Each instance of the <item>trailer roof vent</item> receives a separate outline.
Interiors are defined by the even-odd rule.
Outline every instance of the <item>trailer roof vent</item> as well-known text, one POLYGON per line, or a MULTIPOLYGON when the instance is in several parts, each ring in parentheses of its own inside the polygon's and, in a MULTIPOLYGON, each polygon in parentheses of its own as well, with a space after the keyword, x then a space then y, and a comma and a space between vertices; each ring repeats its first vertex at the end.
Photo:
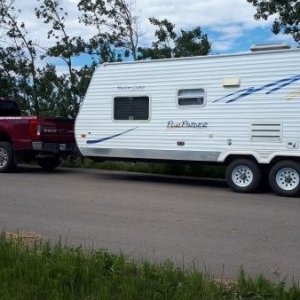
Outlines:
POLYGON ((278 50, 290 49, 290 46, 286 44, 282 43, 276 43, 274 44, 259 44, 251 46, 250 50, 253 52, 267 51, 278 50))

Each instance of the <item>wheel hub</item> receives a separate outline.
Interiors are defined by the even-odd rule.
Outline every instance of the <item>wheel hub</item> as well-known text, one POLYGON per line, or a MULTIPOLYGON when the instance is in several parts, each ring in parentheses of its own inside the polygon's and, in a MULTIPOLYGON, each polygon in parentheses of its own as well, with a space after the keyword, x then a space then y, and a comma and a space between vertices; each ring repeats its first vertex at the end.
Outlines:
POLYGON ((299 185, 300 179, 299 173, 294 169, 290 168, 281 168, 277 173, 276 178, 276 182, 279 187, 284 190, 289 191, 294 189, 299 185))
POLYGON ((233 170, 232 175, 232 179, 235 184, 240 187, 246 187, 250 185, 253 181, 253 173, 251 169, 249 167, 245 166, 238 166, 233 170))

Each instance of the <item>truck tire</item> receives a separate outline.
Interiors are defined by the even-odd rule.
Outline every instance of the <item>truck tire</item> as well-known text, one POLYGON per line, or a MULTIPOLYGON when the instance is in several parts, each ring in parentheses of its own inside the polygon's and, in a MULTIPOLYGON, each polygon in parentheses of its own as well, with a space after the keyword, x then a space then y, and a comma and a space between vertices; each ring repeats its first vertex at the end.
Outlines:
POLYGON ((12 144, 8 142, 0 142, 0 173, 11 172, 15 167, 14 156, 14 152, 12 144))
POLYGON ((262 176, 261 170, 258 164, 253 161, 249 159, 237 159, 230 163, 226 171, 226 180, 228 185, 233 191, 241 193, 250 193, 256 191, 260 185, 262 176))
POLYGON ((58 156, 54 156, 56 157, 39 158, 37 161, 39 165, 43 170, 50 171, 54 170, 55 168, 59 166, 60 162, 60 157, 58 156))
POLYGON ((281 161, 275 164, 271 169, 269 173, 269 182, 272 189, 277 195, 291 197, 300 195, 300 163, 294 161, 288 160, 284 160, 286 161, 281 161))

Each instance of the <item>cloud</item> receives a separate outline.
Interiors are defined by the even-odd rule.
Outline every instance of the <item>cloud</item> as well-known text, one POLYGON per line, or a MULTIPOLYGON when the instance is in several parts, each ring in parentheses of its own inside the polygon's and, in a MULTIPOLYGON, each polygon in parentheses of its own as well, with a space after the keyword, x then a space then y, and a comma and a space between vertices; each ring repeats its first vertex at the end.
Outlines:
POLYGON ((254 20, 253 16, 255 12, 255 8, 245 0, 200 0, 188 3, 184 0, 137 0, 137 8, 144 20, 145 18, 153 16, 159 18, 163 18, 165 17, 170 19, 180 27, 188 27, 200 25, 202 26, 209 27, 231 26, 233 24, 240 24, 245 28, 251 28, 261 26, 264 22, 258 22, 254 20))
POLYGON ((291 36, 286 34, 280 33, 276 35, 273 35, 267 40, 272 43, 273 42, 280 42, 290 44, 294 46, 296 46, 296 43, 291 36))
POLYGON ((212 42, 212 46, 213 50, 217 52, 221 52, 222 54, 222 52, 230 50, 233 46, 234 42, 232 41, 221 40, 217 40, 212 42))
POLYGON ((256 21, 253 17, 256 11, 254 7, 245 0, 200 0, 188 2, 185 0, 137 0, 137 12, 140 16, 141 24, 140 23, 141 30, 144 34, 144 39, 145 43, 149 42, 153 36, 154 29, 147 20, 149 17, 153 16, 159 19, 166 18, 175 24, 177 29, 190 29, 200 25, 204 32, 207 32, 210 40, 213 46, 213 50, 218 52, 234 50, 238 40, 242 37, 247 35, 247 32, 259 28, 267 31, 273 19, 266 21, 256 21))
MULTIPOLYGON (((188 30, 200 25, 204 32, 208 32, 209 36, 209 40, 213 43, 214 51, 234 51, 238 41, 250 31, 259 28, 267 31, 270 26, 271 21, 256 21, 253 16, 255 12, 255 8, 245 0, 199 0, 188 2, 184 0, 136 0, 135 13, 139 18, 139 26, 142 33, 141 41, 144 45, 150 44, 153 39, 154 28, 147 19, 150 17, 155 17, 159 19, 166 18, 176 24, 177 30, 183 29, 188 30)), ((36 42, 46 46, 52 45, 53 41, 46 40, 47 32, 50 28, 48 24, 44 24, 42 20, 39 20, 35 17, 34 8, 41 4, 36 0, 27 1, 21 0, 15 0, 16 7, 22 10, 20 17, 24 20, 32 38, 36 42)), ((66 24, 66 30, 71 35, 78 35, 84 38, 88 38, 96 31, 91 27, 87 27, 78 22, 78 18, 80 14, 77 9, 78 0, 61 0, 61 4, 68 13, 66 24)))

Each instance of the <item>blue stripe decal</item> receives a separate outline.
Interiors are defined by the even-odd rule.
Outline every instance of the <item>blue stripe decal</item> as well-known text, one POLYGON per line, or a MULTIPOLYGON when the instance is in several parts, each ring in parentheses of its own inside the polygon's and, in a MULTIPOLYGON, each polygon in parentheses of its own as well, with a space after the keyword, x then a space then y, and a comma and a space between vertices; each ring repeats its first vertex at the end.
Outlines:
POLYGON ((271 94, 295 82, 300 80, 300 74, 294 76, 276 81, 272 83, 270 83, 260 87, 252 87, 245 89, 240 90, 234 93, 229 94, 225 96, 214 101, 212 102, 214 103, 226 99, 225 103, 231 103, 261 91, 264 90, 268 89, 266 92, 267 95, 271 94))
POLYGON ((93 140, 87 140, 86 144, 93 144, 100 143, 104 141, 109 140, 114 138, 125 134, 138 128, 139 127, 136 127, 132 128, 123 132, 110 136, 99 139, 93 140))

